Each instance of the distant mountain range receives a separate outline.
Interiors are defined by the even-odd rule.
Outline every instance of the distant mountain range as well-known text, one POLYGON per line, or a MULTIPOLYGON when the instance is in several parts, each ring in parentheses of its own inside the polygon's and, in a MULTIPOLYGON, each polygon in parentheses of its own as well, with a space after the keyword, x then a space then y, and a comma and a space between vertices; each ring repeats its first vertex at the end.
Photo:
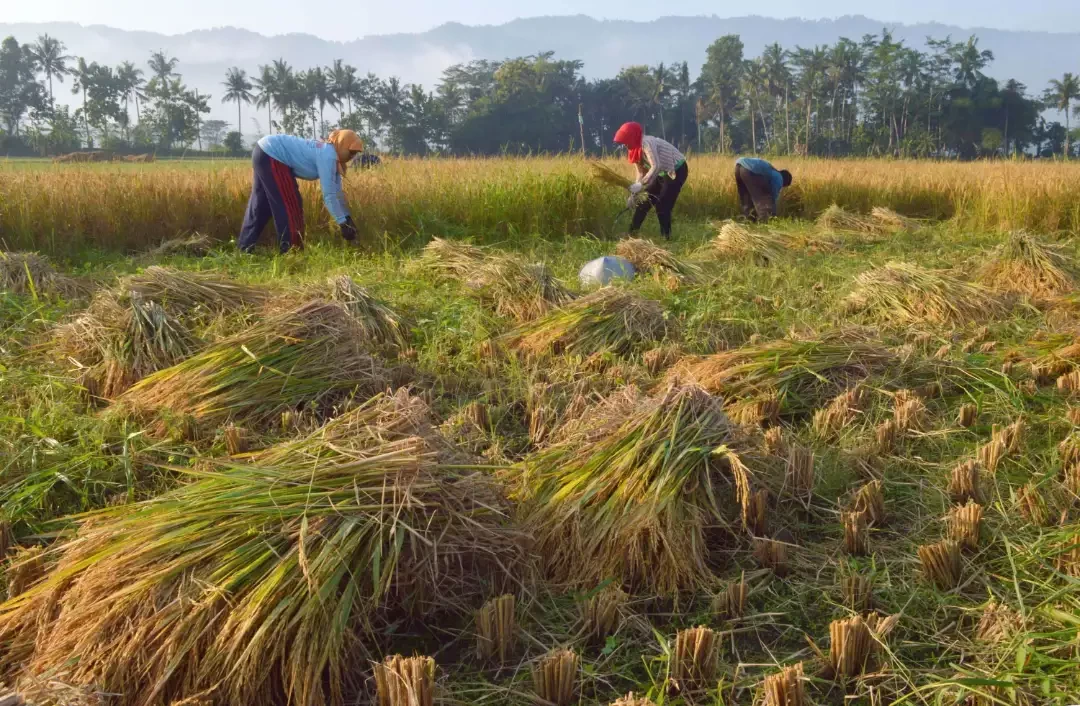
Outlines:
MULTIPOLYGON (((371 36, 348 42, 334 42, 301 33, 270 37, 241 29, 227 27, 171 35, 68 23, 0 23, 0 36, 14 35, 20 42, 29 42, 43 32, 65 41, 69 53, 112 65, 128 60, 144 63, 151 51, 162 49, 181 60, 178 69, 188 85, 219 97, 225 69, 235 64, 253 74, 259 65, 281 57, 298 69, 329 64, 335 57, 386 78, 392 76, 433 88, 446 66, 475 59, 497 60, 551 50, 560 58, 581 59, 588 78, 613 76, 625 65, 688 61, 694 76, 704 61, 706 46, 723 34, 740 34, 750 57, 758 54, 766 44, 778 42, 787 48, 835 42, 840 36, 857 40, 886 26, 913 46, 923 46, 926 37, 962 39, 977 33, 981 47, 993 50, 996 59, 987 72, 998 79, 1016 78, 1026 84, 1032 93, 1041 92, 1049 80, 1067 71, 1080 72, 1080 33, 1056 33, 967 28, 937 24, 893 25, 858 15, 831 20, 774 19, 759 17, 667 17, 648 22, 596 20, 583 15, 522 19, 500 25, 472 26, 449 23, 423 33, 371 36)), ((235 112, 213 100, 214 117, 231 120, 235 112)), ((61 97, 70 89, 70 80, 56 91, 61 97)), ((245 116, 245 133, 254 128, 245 116)), ((245 115, 266 121, 251 110, 245 115)))

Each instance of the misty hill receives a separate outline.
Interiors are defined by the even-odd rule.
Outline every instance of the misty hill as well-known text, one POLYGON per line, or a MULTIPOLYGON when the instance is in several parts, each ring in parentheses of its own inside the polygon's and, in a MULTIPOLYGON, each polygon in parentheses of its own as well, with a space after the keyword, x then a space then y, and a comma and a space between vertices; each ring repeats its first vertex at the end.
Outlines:
MULTIPOLYGON (((764 46, 775 41, 788 48, 835 42, 840 36, 857 40, 886 26, 911 45, 922 47, 926 37, 962 39, 974 33, 980 37, 980 47, 993 49, 996 59, 987 72, 998 79, 1018 78, 1034 93, 1041 92, 1050 78, 1078 69, 1075 47, 1080 46, 1080 34, 1011 31, 930 24, 896 25, 854 15, 832 20, 773 19, 758 17, 668 17, 649 22, 597 20, 583 16, 526 18, 494 26, 471 26, 449 23, 423 33, 371 36, 348 42, 334 42, 301 33, 270 37, 230 27, 171 35, 65 23, 0 23, 0 36, 13 35, 25 43, 46 32, 66 42, 69 53, 112 65, 128 59, 144 65, 151 51, 162 49, 180 59, 179 71, 190 86, 220 97, 220 83, 227 68, 236 64, 254 74, 258 65, 282 57, 295 67, 303 69, 341 58, 367 72, 433 87, 445 67, 478 58, 496 60, 553 49, 560 58, 582 59, 587 78, 613 76, 624 66, 687 60, 695 76, 704 60, 706 47, 721 34, 740 34, 748 56, 758 55, 764 46)), ((213 99, 213 116, 230 120, 235 113, 213 99)), ((70 91, 70 80, 57 90, 59 99, 70 91)))

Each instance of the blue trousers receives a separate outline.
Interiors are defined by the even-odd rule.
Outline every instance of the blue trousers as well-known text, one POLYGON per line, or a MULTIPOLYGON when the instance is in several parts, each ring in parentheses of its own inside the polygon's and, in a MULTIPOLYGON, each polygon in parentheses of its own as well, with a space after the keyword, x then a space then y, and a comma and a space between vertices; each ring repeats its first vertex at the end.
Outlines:
POLYGON ((253 174, 253 185, 240 235, 237 242, 240 249, 245 252, 251 252, 257 244, 268 221, 273 218, 278 236, 280 253, 285 253, 294 247, 303 249, 303 205, 296 178, 291 168, 268 155, 256 144, 252 151, 253 174))

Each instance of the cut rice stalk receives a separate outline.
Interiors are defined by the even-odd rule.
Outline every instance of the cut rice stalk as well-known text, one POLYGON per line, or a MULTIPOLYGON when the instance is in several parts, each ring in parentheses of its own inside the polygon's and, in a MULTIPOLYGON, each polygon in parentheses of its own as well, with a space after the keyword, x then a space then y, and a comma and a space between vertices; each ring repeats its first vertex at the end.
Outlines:
POLYGON ((573 650, 566 648, 552 651, 532 665, 532 677, 535 693, 542 701, 555 706, 569 706, 574 702, 577 685, 580 658, 573 650))
POLYGON ((375 664, 374 669, 378 702, 378 706, 434 706, 434 686, 435 664, 433 658, 419 656, 406 658, 400 655, 393 655, 386 658, 384 662, 375 664))
POLYGON ((609 586, 590 597, 580 602, 581 620, 584 631, 593 642, 602 643, 618 629, 621 619, 621 612, 627 600, 626 594, 618 588, 609 586))
POLYGON ((918 229, 920 224, 917 220, 902 215, 893 210, 886 207, 877 206, 871 209, 871 217, 879 226, 879 227, 892 233, 897 233, 906 231, 910 232, 918 229))
POLYGON ((992 599, 986 604, 980 618, 975 634, 976 639, 985 643, 994 644, 1005 642, 1024 629, 1024 620, 1022 616, 1007 605, 992 599))
POLYGON ((966 428, 970 428, 977 420, 978 409, 976 404, 969 403, 961 406, 958 412, 957 419, 957 425, 966 428))
POLYGON ((841 576, 841 587, 845 607, 854 612, 859 613, 869 611, 873 605, 873 584, 871 578, 855 572, 848 572, 841 576))
POLYGON ((978 547, 983 509, 981 505, 971 500, 965 505, 952 508, 946 518, 947 532, 949 539, 958 542, 962 549, 973 550, 978 547))
POLYGON ((828 657, 828 672, 833 678, 841 681, 858 677, 873 668, 880 646, 875 635, 880 636, 890 628, 891 617, 883 620, 874 613, 864 617, 857 615, 847 619, 836 620, 830 623, 830 647, 828 657))
POLYGON ((817 217, 816 224, 819 232, 826 233, 842 232, 876 236, 892 233, 892 226, 887 221, 850 212, 834 203, 817 217))
POLYGON ((505 336, 507 345, 531 356, 567 353, 586 356, 599 352, 610 351, 616 354, 628 354, 634 349, 659 342, 673 332, 659 303, 613 287, 605 287, 535 321, 523 325, 505 336))
POLYGON ((884 525, 886 516, 882 480, 873 480, 862 486, 855 494, 852 511, 859 513, 865 513, 868 526, 874 527, 884 525))
POLYGON ((751 493, 747 501, 744 505, 742 514, 744 527, 752 536, 759 537, 768 534, 768 519, 769 511, 768 507, 769 493, 768 489, 759 489, 751 493))
POLYGON ((961 462, 954 467, 951 474, 948 491, 952 502, 958 505, 968 502, 977 502, 981 499, 980 488, 980 463, 974 459, 961 462))
POLYGON ((790 569, 788 561, 789 556, 788 545, 779 541, 767 538, 755 537, 752 544, 753 556, 763 568, 771 569, 777 576, 782 577, 787 575, 790 569))
POLYGON ((477 655, 479 659, 487 661, 497 660, 498 664, 505 664, 513 652, 516 638, 516 618, 515 609, 516 603, 514 594, 507 594, 487 601, 478 612, 476 617, 477 655))
POLYGON ((934 544, 919 546, 917 550, 919 559, 925 576, 935 584, 941 590, 952 590, 958 586, 962 577, 962 561, 959 544, 952 540, 945 540, 934 544))
POLYGON ((651 375, 658 375, 674 364, 682 357, 683 353, 681 347, 676 344, 663 344, 645 351, 642 357, 642 362, 648 370, 651 375))
POLYGON ((688 694, 710 688, 715 684, 715 676, 717 672, 720 640, 718 634, 710 628, 700 626, 677 632, 674 651, 671 659, 670 670, 673 687, 681 693, 688 694))
POLYGON ((1051 517, 1051 511, 1041 488, 1037 482, 1031 481, 1016 492, 1016 502, 1021 513, 1028 523, 1037 527, 1046 526, 1051 517))
POLYGON ((855 279, 854 288, 845 301, 844 306, 849 313, 860 313, 896 325, 907 325, 924 322, 955 325, 1005 315, 1008 309, 1007 301, 985 287, 964 281, 945 271, 928 270, 909 263, 895 261, 860 274, 855 279))
POLYGON ((655 703, 646 697, 639 697, 635 696, 634 692, 630 692, 625 696, 611 703, 609 706, 656 706, 655 703))
POLYGON ((762 688, 764 693, 764 706, 810 706, 810 702, 808 697, 803 679, 804 670, 802 662, 795 665, 783 668, 780 672, 765 677, 762 688))
POLYGON ((1030 233, 1019 231, 1010 234, 1004 243, 994 250, 979 272, 979 281, 994 289, 1042 298, 1052 298, 1070 293, 1075 288, 1075 267, 1072 259, 1062 252, 1062 248, 1042 242, 1030 233))
POLYGON ((735 620, 744 616, 745 612, 748 589, 744 572, 738 581, 731 581, 722 592, 715 596, 712 602, 712 608, 715 615, 721 620, 735 620))
POLYGON ((866 512, 844 512, 842 516, 844 531, 844 549, 850 556, 866 556, 869 552, 869 532, 866 512))
POLYGON ((179 270, 157 266, 151 266, 141 273, 123 278, 118 287, 118 291, 154 301, 171 310, 190 312, 199 308, 214 312, 237 310, 246 306, 263 303, 269 296, 268 290, 259 287, 244 285, 212 272, 196 272, 179 270))
POLYGON ((863 387, 857 386, 842 393, 831 400, 828 406, 815 412, 813 422, 813 428, 816 436, 823 441, 830 441, 835 439, 843 429, 853 422, 863 405, 865 396, 863 387))
POLYGON ((982 467, 992 474, 996 471, 1002 459, 1006 457, 1007 453, 1006 445, 1001 439, 996 437, 979 447, 977 453, 978 460, 982 467))
POLYGON ((795 500, 804 507, 809 507, 815 483, 814 454, 809 448, 796 444, 789 448, 786 462, 785 479, 785 487, 795 500))

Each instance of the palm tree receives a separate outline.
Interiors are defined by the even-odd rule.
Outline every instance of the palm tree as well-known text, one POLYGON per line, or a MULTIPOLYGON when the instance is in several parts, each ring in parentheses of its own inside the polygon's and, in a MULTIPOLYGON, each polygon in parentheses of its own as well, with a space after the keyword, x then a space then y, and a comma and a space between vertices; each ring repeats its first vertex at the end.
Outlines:
POLYGON ((312 95, 313 102, 318 104, 320 129, 324 119, 324 109, 327 104, 336 107, 340 105, 333 89, 329 74, 319 67, 308 70, 306 77, 307 88, 312 95))
POLYGON ((70 72, 73 78, 72 94, 79 94, 81 91, 83 106, 82 111, 87 144, 89 148, 91 145, 91 140, 87 118, 87 92, 88 84, 93 80, 93 76, 97 68, 96 61, 88 65, 83 57, 78 57, 76 65, 70 72))
POLYGON ((177 58, 168 56, 162 49, 156 52, 152 52, 148 65, 152 73, 163 82, 174 76, 180 76, 173 71, 180 61, 177 58))
POLYGON ((269 132, 273 134, 272 108, 274 95, 277 90, 276 79, 271 66, 267 65, 259 65, 260 75, 253 80, 254 88, 258 91, 255 95, 255 105, 260 108, 265 106, 268 111, 269 132))
POLYGON ((1080 80, 1072 72, 1068 72, 1063 75, 1062 80, 1052 79, 1048 88, 1044 95, 1044 99, 1050 108, 1065 112, 1065 159, 1069 158, 1071 149, 1069 115, 1073 102, 1080 98, 1080 80))
POLYGON ((128 114, 128 103, 130 98, 134 98, 137 120, 140 116, 138 101, 142 96, 141 89, 146 83, 142 76, 144 72, 129 61, 125 61, 117 68, 115 76, 118 87, 124 99, 124 114, 128 114))
POLYGON ((348 115, 352 115, 352 96, 357 93, 359 86, 356 67, 344 63, 339 59, 335 59, 332 67, 328 68, 330 78, 331 88, 340 108, 343 99, 348 103, 348 115))
POLYGON ((803 93, 806 108, 805 129, 805 143, 807 154, 809 153, 811 138, 811 118, 816 91, 827 64, 825 47, 817 47, 810 49, 795 47, 794 62, 799 69, 798 86, 803 93))
POLYGON ((54 76, 63 83, 63 77, 68 71, 65 61, 74 58, 63 53, 67 49, 61 41, 49 36, 47 33, 39 36, 35 44, 31 46, 30 50, 36 69, 45 74, 48 84, 50 104, 53 102, 53 87, 52 80, 54 76))
POLYGON ((226 78, 222 85, 227 89, 222 99, 223 103, 233 101, 237 102, 238 117, 237 130, 242 138, 241 103, 251 104, 253 97, 251 91, 254 86, 248 79, 245 71, 237 67, 232 67, 227 71, 226 78))

